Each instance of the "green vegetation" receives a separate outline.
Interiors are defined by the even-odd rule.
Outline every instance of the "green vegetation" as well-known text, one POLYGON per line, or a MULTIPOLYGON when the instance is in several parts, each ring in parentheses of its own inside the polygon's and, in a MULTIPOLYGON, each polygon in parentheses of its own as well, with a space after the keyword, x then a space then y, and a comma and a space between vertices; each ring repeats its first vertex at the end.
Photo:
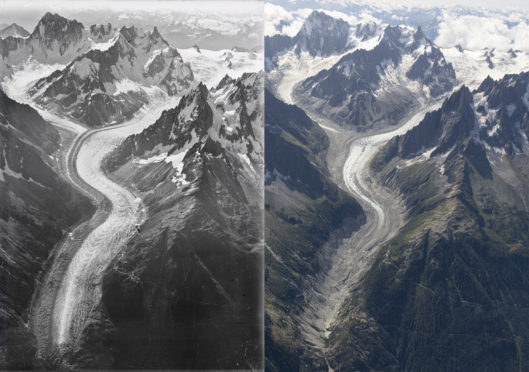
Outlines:
POLYGON ((325 154, 329 144, 328 139, 322 129, 295 106, 284 104, 267 93, 266 132, 266 167, 267 173, 265 215, 266 267, 265 272, 266 290, 266 345, 267 371, 315 370, 311 360, 311 351, 300 337, 298 319, 303 301, 303 288, 306 278, 317 273, 320 269, 319 254, 324 244, 329 241, 331 234, 350 235, 365 219, 362 209, 356 201, 330 180, 325 163, 325 154))
POLYGON ((340 314, 340 324, 336 326, 330 341, 335 369, 345 370, 410 371, 520 371, 529 370, 529 248, 529 214, 498 200, 491 180, 482 177, 466 157, 455 149, 444 161, 445 177, 432 159, 403 166, 404 160, 397 158, 378 168, 380 177, 401 191, 409 210, 409 220, 397 235, 381 248, 372 266, 363 278, 361 287, 348 298, 340 314), (396 172, 396 163, 402 166, 396 172))

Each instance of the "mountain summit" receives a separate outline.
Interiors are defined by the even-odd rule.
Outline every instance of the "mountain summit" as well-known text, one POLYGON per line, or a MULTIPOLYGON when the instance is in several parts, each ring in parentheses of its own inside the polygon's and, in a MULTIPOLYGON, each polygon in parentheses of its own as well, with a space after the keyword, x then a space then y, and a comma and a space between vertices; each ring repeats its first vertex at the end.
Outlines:
POLYGON ((451 90, 456 82, 454 68, 445 59, 440 49, 426 38, 420 29, 415 31, 407 27, 387 25, 378 44, 371 50, 358 49, 344 56, 331 68, 305 80, 297 89, 295 94, 320 107, 322 112, 337 121, 346 125, 369 125, 375 122, 388 119, 396 121, 409 105, 413 105, 417 97, 424 95, 434 97, 451 90))
POLYGON ((12 24, 0 30, 0 38, 5 38, 9 36, 14 37, 26 38, 30 35, 28 31, 23 28, 23 27, 16 24, 17 23, 12 23, 12 24))
POLYGON ((38 81, 32 90, 37 101, 47 107, 52 106, 92 126, 99 126, 123 121, 132 117, 134 113, 150 100, 151 96, 157 89, 173 95, 189 87, 194 76, 189 65, 185 64, 177 50, 165 41, 156 28, 151 32, 144 32, 140 27, 121 27, 114 43, 106 50, 94 49, 75 59, 66 68, 38 81))
MULTIPOLYGON (((88 36, 88 31, 84 29, 83 24, 75 20, 69 20, 57 14, 47 12, 39 21, 33 32, 26 37, 22 37, 10 35, 0 39, 0 53, 2 57, 0 60, 0 78, 12 72, 12 66, 26 62, 30 57, 35 60, 41 63, 52 64, 64 64, 69 62, 81 54, 89 50, 91 46, 88 36)), ((11 27, 19 34, 24 32, 12 25, 11 27)))
POLYGON ((342 52, 347 45, 351 26, 344 20, 331 17, 323 12, 317 11, 313 11, 306 20, 298 33, 294 38, 293 41, 296 46, 296 51, 298 54, 302 51, 307 51, 313 56, 328 56, 332 54, 342 52))

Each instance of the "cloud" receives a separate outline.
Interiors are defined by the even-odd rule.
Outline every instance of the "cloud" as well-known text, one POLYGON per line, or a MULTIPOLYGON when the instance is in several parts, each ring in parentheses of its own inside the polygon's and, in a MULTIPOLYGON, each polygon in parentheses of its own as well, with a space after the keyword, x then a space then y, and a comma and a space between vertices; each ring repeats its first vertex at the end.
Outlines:
POLYGON ((297 18, 289 24, 284 26, 282 29, 281 33, 292 37, 296 35, 299 31, 304 23, 304 19, 300 18, 297 18))
POLYGON ((265 35, 282 34, 290 36, 295 36, 301 28, 304 22, 314 10, 317 10, 325 13, 332 17, 345 20, 351 25, 355 25, 359 23, 375 22, 380 23, 380 20, 374 17, 370 12, 364 11, 354 14, 350 13, 350 14, 337 10, 319 9, 301 8, 291 11, 289 11, 279 5, 269 3, 265 3, 265 35))
POLYGON ((529 2, 526 0, 504 0, 500 1, 496 0, 444 0, 441 5, 438 0, 370 0, 368 3, 364 0, 315 0, 323 6, 339 6, 344 8, 351 5, 364 6, 368 5, 371 8, 383 11, 388 11, 396 9, 409 8, 420 8, 424 9, 437 8, 442 8, 460 6, 485 8, 496 9, 521 9, 529 11, 529 2))
POLYGON ((507 23, 507 19, 493 14, 488 16, 468 15, 459 15, 449 11, 444 11, 439 24, 439 34, 435 41, 440 47, 451 47, 459 45, 468 50, 481 50, 485 48, 501 50, 517 49, 529 51, 529 46, 527 42, 529 39, 529 26, 526 21, 520 22, 514 25, 507 23))
POLYGON ((281 32, 281 28, 283 23, 290 24, 294 19, 293 15, 281 6, 269 3, 265 3, 264 7, 265 21, 265 34, 270 35, 281 32))
POLYGON ((95 23, 109 23, 118 28, 124 25, 134 25, 149 31, 156 25, 161 33, 171 42, 179 47, 188 47, 193 44, 198 44, 205 49, 220 48, 230 48, 234 46, 253 47, 262 43, 256 35, 262 35, 263 29, 263 3, 259 1, 146 1, 142 0, 130 1, 117 1, 99 0, 81 1, 43 0, 39 1, 19 0, 0 0, 0 23, 10 23, 15 22, 32 31, 39 20, 46 12, 51 10, 69 19, 75 19, 83 23, 86 28, 95 23), (178 36, 179 31, 184 34, 178 36))

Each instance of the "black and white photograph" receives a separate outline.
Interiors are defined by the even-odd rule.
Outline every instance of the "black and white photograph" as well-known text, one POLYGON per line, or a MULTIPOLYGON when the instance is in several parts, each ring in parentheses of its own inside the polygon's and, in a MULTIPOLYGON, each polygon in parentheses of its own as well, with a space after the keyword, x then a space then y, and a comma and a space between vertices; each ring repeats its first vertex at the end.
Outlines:
POLYGON ((1 1, 0 14, 0 369, 227 369, 262 370, 264 349, 263 272, 264 65, 263 58, 263 3, 249 1, 1 1))
POLYGON ((529 372, 529 1, 523 0, 11 0, 0 0, 0 370, 115 370, 331 372, 529 372))

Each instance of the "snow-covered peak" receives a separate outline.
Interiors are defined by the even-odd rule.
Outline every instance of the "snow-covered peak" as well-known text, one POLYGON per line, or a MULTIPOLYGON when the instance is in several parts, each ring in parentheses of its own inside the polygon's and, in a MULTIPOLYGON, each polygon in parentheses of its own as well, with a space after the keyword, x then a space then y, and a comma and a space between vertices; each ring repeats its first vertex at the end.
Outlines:
POLYGON ((512 154, 524 151, 528 143, 529 129, 529 72, 523 72, 518 74, 507 74, 503 78, 495 80, 488 76, 474 92, 474 107, 476 119, 475 138, 486 143, 488 148, 500 153, 512 154))
POLYGON ((167 43, 160 33, 159 32, 157 27, 155 25, 153 29, 153 30, 150 35, 152 39, 157 40, 162 40, 167 43))
POLYGON ((97 43, 105 42, 113 38, 115 33, 114 29, 110 23, 105 24, 107 25, 99 24, 95 24, 90 26, 90 36, 93 41, 97 43))
POLYGON ((31 35, 32 38, 38 38, 44 40, 49 40, 51 41, 55 40, 78 39, 82 38, 85 30, 83 24, 75 20, 69 20, 55 13, 55 14, 48 12, 40 20, 31 35))
POLYGON ((0 38, 5 38, 11 36, 11 37, 22 38, 26 38, 30 35, 28 31, 23 28, 23 27, 16 24, 17 23, 12 23, 12 24, 6 27, 1 29, 0 34, 0 38))
POLYGON ((386 43, 390 46, 400 48, 411 45, 413 41, 413 37, 414 33, 412 28, 398 25, 396 26, 388 25, 384 30, 381 41, 386 43))
POLYGON ((313 31, 323 31, 334 32, 334 30, 340 27, 339 25, 347 22, 332 17, 323 12, 314 10, 309 16, 304 23, 298 34, 311 35, 313 31))
POLYGON ((257 72, 263 69, 263 54, 250 51, 221 50, 215 51, 204 49, 201 50, 193 47, 186 49, 180 49, 179 52, 182 56, 183 60, 191 65, 196 80, 200 81, 210 88, 216 87, 226 74, 233 78, 238 78, 245 72, 257 72))
POLYGON ((360 41, 365 41, 370 38, 375 36, 379 30, 380 29, 380 25, 374 22, 370 22, 366 23, 361 23, 356 25, 354 33, 356 38, 362 40, 360 41))
POLYGON ((351 26, 344 20, 331 17, 323 12, 317 11, 313 11, 305 21, 298 34, 294 37, 293 42, 296 46, 298 54, 302 51, 307 51, 314 56, 326 56, 342 52, 346 48, 349 37, 351 26))
POLYGON ((165 93, 170 95, 181 94, 190 86, 194 78, 191 67, 183 61, 177 50, 166 42, 156 28, 151 32, 145 32, 140 28, 132 27, 121 27, 114 37, 105 43, 94 43, 91 50, 73 60, 65 69, 37 82, 32 90, 38 103, 69 113, 90 125, 104 125, 112 122, 116 123, 128 118, 150 100, 153 93, 165 93), (95 110, 94 115, 85 115, 89 110, 95 110))
MULTIPOLYGON (((199 116, 204 114, 208 111, 206 108, 209 93, 207 88, 204 84, 200 83, 181 99, 178 106, 179 111, 178 118, 179 122, 185 125, 186 123, 195 122, 199 116)), ((197 129, 202 129, 201 133, 208 128, 194 128, 197 129)), ((199 127, 203 127, 200 124, 199 127)))
POLYGON ((123 26, 119 31, 119 32, 125 40, 129 43, 134 45, 137 38, 141 38, 145 37, 145 33, 142 28, 139 28, 133 25, 129 27, 125 26, 123 26))
POLYGON ((418 27, 414 35, 414 40, 416 41, 427 40, 427 39, 421 27, 422 26, 418 26, 418 27))

